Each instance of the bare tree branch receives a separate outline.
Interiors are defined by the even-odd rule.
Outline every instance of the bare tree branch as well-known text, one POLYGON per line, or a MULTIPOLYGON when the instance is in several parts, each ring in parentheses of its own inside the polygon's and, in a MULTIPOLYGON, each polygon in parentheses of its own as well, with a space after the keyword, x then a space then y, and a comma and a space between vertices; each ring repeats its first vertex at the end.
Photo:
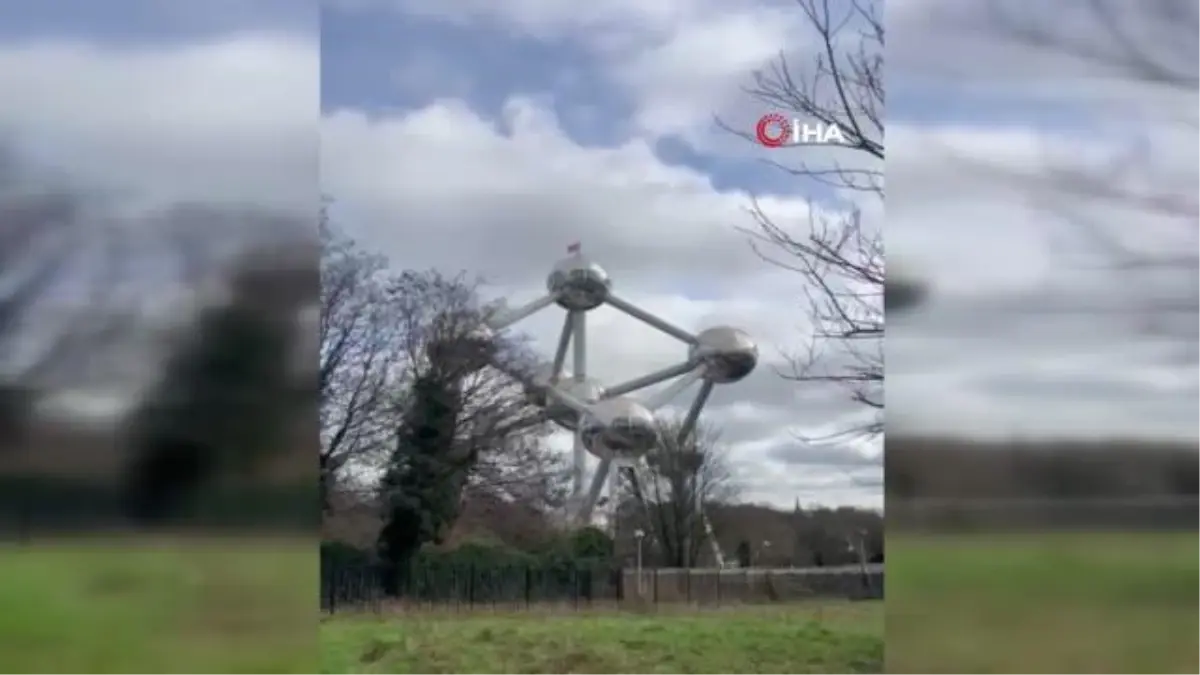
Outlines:
POLYGON ((526 400, 525 392, 510 374, 528 372, 534 361, 522 338, 488 333, 482 320, 495 308, 480 300, 480 282, 461 275, 449 276, 435 270, 388 271, 385 259, 364 252, 331 225, 326 214, 321 224, 323 246, 321 308, 318 330, 321 349, 317 376, 321 391, 321 467, 325 494, 333 495, 336 482, 362 483, 351 474, 374 474, 393 452, 398 425, 403 423, 411 383, 430 377, 452 383, 457 403, 456 438, 448 464, 461 467, 454 472, 461 492, 469 486, 474 493, 495 495, 505 500, 519 500, 542 510, 563 505, 566 467, 543 443, 548 428, 540 411, 526 400))
POLYGON ((16 155, 0 144, 0 444, 17 433, 39 392, 77 383, 95 354, 115 341, 129 326, 115 319, 114 293, 127 270, 130 243, 87 193, 36 174, 16 155))
MULTIPOLYGON (((645 464, 639 464, 632 470, 641 495, 630 495, 634 499, 640 498, 645 502, 635 511, 650 521, 642 525, 657 544, 662 556, 661 564, 674 567, 689 567, 695 564, 702 552, 707 536, 701 517, 701 510, 718 503, 727 503, 736 497, 737 491, 724 446, 716 429, 702 424, 682 443, 678 441, 682 420, 669 418, 660 421, 660 446, 648 456, 645 464)), ((626 498, 624 511, 629 512, 632 506, 626 498)))
POLYGON ((1175 142, 1195 143, 1198 66, 1195 57, 1200 39, 1200 7, 1187 0, 1133 3, 1110 0, 1076 0, 1059 9, 1071 9, 1089 29, 1077 31, 1060 22, 1046 21, 1034 7, 1024 11, 996 2, 986 24, 989 37, 1037 52, 1074 58, 1093 70, 1091 87, 1122 86, 1132 89, 1128 96, 1148 96, 1166 92, 1192 100, 1185 120, 1159 105, 1149 106, 1149 120, 1121 105, 1098 105, 1094 113, 1124 130, 1144 129, 1145 138, 1127 138, 1128 145, 1103 158, 1047 149, 1039 165, 1028 171, 982 166, 986 159, 973 163, 990 177, 1021 188, 1040 209, 1068 225, 1073 235, 1067 249, 1100 260, 1100 270, 1121 275, 1121 283, 1132 303, 1116 309, 1137 318, 1138 329, 1172 336, 1188 343, 1188 359, 1196 361, 1197 313, 1200 303, 1200 201, 1195 190, 1195 172, 1168 164, 1150 134, 1174 130, 1189 137, 1175 142), (1170 298, 1162 297, 1164 280, 1169 280, 1170 298), (1153 235, 1162 239, 1155 245, 1144 245, 1153 235))
MULTIPOLYGON (((884 248, 880 228, 867 224, 858 204, 847 204, 844 212, 834 213, 812 201, 808 222, 779 224, 756 201, 751 210, 756 225, 745 230, 756 253, 772 264, 798 274, 803 281, 806 311, 814 333, 798 353, 792 353, 790 371, 782 376, 801 382, 833 383, 846 389, 852 401, 880 412, 873 421, 849 431, 874 435, 882 431, 883 385, 884 290, 885 282, 884 248)), ((754 74, 754 85, 745 91, 756 100, 844 130, 851 153, 863 159, 862 166, 847 167, 834 158, 826 166, 800 160, 797 164, 771 163, 787 173, 843 195, 883 202, 884 117, 883 54, 885 31, 876 4, 856 1, 833 10, 828 0, 796 0, 818 40, 819 52, 799 73, 782 55, 769 69, 754 74)))
POLYGON ((383 459, 394 425, 392 400, 397 361, 400 357, 399 306, 386 292, 382 278, 384 260, 360 251, 347 239, 333 229, 323 213, 320 224, 322 244, 320 310, 318 330, 320 348, 317 378, 320 395, 321 471, 326 494, 340 471, 350 463, 368 465, 383 459))

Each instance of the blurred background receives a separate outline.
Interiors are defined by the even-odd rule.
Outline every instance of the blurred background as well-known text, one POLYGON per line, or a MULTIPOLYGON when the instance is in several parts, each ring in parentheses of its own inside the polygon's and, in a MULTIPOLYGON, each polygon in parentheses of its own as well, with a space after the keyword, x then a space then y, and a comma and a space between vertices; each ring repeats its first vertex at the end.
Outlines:
POLYGON ((314 4, 273 2, 219 3, 203 9, 132 0, 99 5, 60 0, 0 10, 0 84, 8 100, 0 114, 0 547, 0 603, 8 609, 0 623, 4 667, 32 672, 176 672, 182 666, 222 672, 308 672, 315 658, 311 606, 316 572, 314 536, 318 521, 315 309, 318 295, 316 125, 318 85, 314 4))
POLYGON ((887 664, 894 672, 1194 672, 1197 668, 1197 11, 1195 3, 1080 0, 1052 4, 1011 1, 956 3, 934 1, 894 3, 887 8, 889 113, 887 242, 890 259, 887 354, 888 419, 885 457, 888 563, 887 664))
MULTIPOLYGON (((801 566, 883 559, 878 522, 879 450, 886 429, 887 670, 898 672, 1197 672, 1197 304, 1197 6, 1180 0, 921 1, 782 0, 745 23, 696 10, 690 35, 713 37, 712 24, 739 29, 729 43, 755 47, 745 60, 697 74, 684 67, 707 60, 651 46, 612 78, 638 97, 642 145, 545 170, 547 149, 574 149, 536 101, 513 101, 503 134, 490 120, 469 129, 532 145, 488 156, 512 182, 496 204, 474 199, 478 155, 494 149, 466 134, 467 109, 450 108, 449 139, 419 125, 383 144, 367 118, 329 113, 326 186, 317 180, 320 68, 354 70, 363 59, 358 37, 341 40, 346 54, 318 64, 317 4, 290 0, 225 0, 193 6, 140 0, 45 0, 0 10, 0 392, 0 607, 0 647, 5 667, 30 672, 169 672, 186 667, 221 672, 309 672, 316 657, 312 615, 318 521, 338 539, 379 543, 378 504, 362 517, 351 459, 380 455, 380 413, 395 414, 394 400, 363 407, 353 392, 397 383, 330 365, 341 329, 361 360, 385 339, 425 354, 432 307, 453 307, 469 280, 413 272, 415 265, 462 263, 466 239, 508 296, 529 291, 523 240, 466 208, 516 215, 515 190, 540 217, 514 216, 518 226, 561 224, 565 207, 547 195, 585 196, 569 212, 598 244, 626 253, 624 274, 645 296, 699 323, 715 315, 742 321, 776 349, 758 377, 764 399, 747 408, 742 393, 712 406, 745 470, 712 461, 704 500, 729 502, 716 525, 740 565, 801 566), (766 110, 855 126, 851 147, 768 161, 740 135, 766 110), (689 153, 701 146, 763 166, 765 198, 689 153), (689 288, 661 278, 651 254, 679 251, 689 288), (447 227, 430 237, 445 214, 490 226, 491 240, 447 227), (695 173, 657 164, 660 151, 709 168, 695 173), (386 250, 406 272, 384 278, 373 252, 386 250), (634 168, 658 181, 648 195, 628 187, 634 168), (652 251, 644 227, 662 226, 669 251, 652 251), (787 48, 784 60, 768 64, 765 34, 787 48), (409 194, 380 179, 407 169, 409 194), (604 219, 594 197, 628 210, 604 219), (411 333, 389 333, 393 316, 410 320, 411 333), (389 162, 359 167, 372 146, 389 162), (885 177, 889 184, 886 237, 881 230, 885 177), (368 313, 382 292, 399 304, 368 313), (321 186, 341 200, 323 211, 321 186), (374 410, 350 425, 346 412, 374 410)), ((551 509, 560 506, 563 474, 550 444, 524 446, 518 433, 502 452, 471 463, 477 485, 551 509)), ((516 540, 555 531, 482 498, 445 540, 478 529, 516 540)), ((691 529, 678 528, 656 564, 686 567, 701 556, 691 529)), ((375 78, 431 96, 459 83, 402 69, 375 78)), ((628 526, 603 544, 605 555, 639 556, 628 526)), ((547 260, 572 238, 525 230, 547 260)), ((410 550, 441 539, 441 523, 421 529, 410 550)), ((583 103, 573 125, 603 127, 583 103)), ((351 100, 350 77, 339 77, 333 99, 351 100)), ((646 354, 642 338, 610 347, 646 354)), ((592 131, 610 142, 629 130, 592 131)))

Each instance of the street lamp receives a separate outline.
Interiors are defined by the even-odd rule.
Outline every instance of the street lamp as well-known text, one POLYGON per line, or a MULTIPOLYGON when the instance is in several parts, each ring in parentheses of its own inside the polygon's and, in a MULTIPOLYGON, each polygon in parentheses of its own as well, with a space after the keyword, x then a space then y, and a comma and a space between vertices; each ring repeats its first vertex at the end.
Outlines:
POLYGON ((860 566, 865 574, 867 562, 867 558, 865 550, 865 539, 868 532, 864 529, 858 529, 852 535, 847 537, 847 543, 851 553, 856 555, 860 566))
POLYGON ((639 597, 644 597, 642 568, 643 570, 643 542, 645 533, 641 528, 634 530, 634 535, 636 542, 636 563, 637 585, 639 597))

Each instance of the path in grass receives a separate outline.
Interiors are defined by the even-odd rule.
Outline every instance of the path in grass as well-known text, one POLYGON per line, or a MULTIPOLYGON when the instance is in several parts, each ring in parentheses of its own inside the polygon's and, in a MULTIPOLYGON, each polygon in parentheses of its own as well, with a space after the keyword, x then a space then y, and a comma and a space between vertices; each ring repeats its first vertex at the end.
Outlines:
POLYGON ((1197 612, 1200 589, 1196 533, 1039 534, 911 536, 888 534, 887 667, 890 672, 1000 673, 1025 672, 1158 673, 1197 673, 1200 626, 1197 612))
POLYGON ((882 603, 841 603, 764 609, 708 610, 689 613, 530 613, 445 615, 409 615, 402 617, 339 617, 325 620, 321 628, 322 673, 764 673, 868 673, 881 671, 883 655, 882 603))

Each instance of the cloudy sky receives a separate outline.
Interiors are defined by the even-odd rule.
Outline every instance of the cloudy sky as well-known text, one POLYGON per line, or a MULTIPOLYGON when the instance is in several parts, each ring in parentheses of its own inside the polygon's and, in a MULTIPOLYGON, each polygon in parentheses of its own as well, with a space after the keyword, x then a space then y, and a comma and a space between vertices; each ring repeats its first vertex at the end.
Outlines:
POLYGON ((935 299, 923 313, 890 321, 887 344, 889 432, 901 426, 1002 436, 1141 435, 1195 440, 1197 433, 1197 122, 1196 5, 1182 0, 1153 4, 1124 1, 1037 3, 1021 0, 981 3, 912 0, 889 5, 889 89, 887 242, 891 265, 910 264, 933 283, 935 299), (1182 256, 1187 264, 1169 270, 1160 265, 1112 271, 1116 258, 1105 238, 1152 260, 1182 256), (1132 208, 1132 200, 1106 199, 1106 190, 1072 192, 1055 175, 1122 188, 1166 208, 1132 208), (1014 26, 1050 30, 1050 43, 1099 58, 1069 58, 1061 48, 1037 49, 1012 39, 1014 26), (1131 74, 1129 65, 1140 58, 1174 74, 1182 86, 1154 86, 1131 74), (1110 9, 1120 32, 1104 28, 1096 6, 1110 9), (912 113, 932 106, 939 120, 921 124, 912 113))
MULTIPOLYGON (((786 4, 699 2, 637 3, 607 0, 584 7, 553 2, 332 2, 322 14, 322 181, 341 224, 361 242, 386 252, 397 265, 467 269, 480 273, 515 304, 543 294, 546 274, 574 240, 613 275, 615 293, 691 331, 722 323, 743 327, 760 342, 760 369, 744 382, 717 388, 706 412, 708 421, 720 427, 747 498, 789 505, 798 498, 805 502, 879 504, 878 445, 867 441, 810 447, 796 436, 827 436, 864 415, 837 390, 786 382, 776 375, 784 350, 799 346, 809 325, 801 307, 800 279, 761 262, 737 228, 752 225, 746 210, 755 194, 764 200, 774 218, 797 223, 807 218, 810 197, 825 200, 817 208, 836 208, 830 191, 797 184, 762 162, 769 154, 714 126, 714 114, 750 131, 755 120, 772 109, 739 93, 756 67, 811 39, 799 14, 786 4)), ((589 317, 591 370, 603 382, 614 383, 678 362, 685 354, 681 344, 607 307, 589 317)), ((558 310, 548 310, 520 324, 551 353, 562 319, 558 310)))
MULTIPOLYGON (((547 270, 573 240, 611 271, 618 294, 691 330, 727 322, 751 332, 761 345, 760 369, 746 381, 716 390, 707 419, 723 428, 748 499, 779 503, 880 504, 878 443, 847 443, 814 447, 795 438, 832 432, 862 416, 838 391, 784 382, 774 374, 783 352, 802 344, 807 329, 798 277, 762 264, 737 228, 752 224, 745 210, 755 195, 779 224, 800 229, 811 209, 845 209, 837 194, 786 175, 761 161, 773 156, 716 127, 714 115, 746 128, 769 109, 741 92, 753 72, 781 53, 800 66, 814 53, 812 34, 792 0, 520 1, 331 0, 322 7, 296 0, 191 2, 46 0, 0 10, 0 130, 32 158, 79 181, 156 203, 257 204, 290 213, 313 213, 319 189, 335 199, 338 224, 398 267, 436 267, 480 273, 514 302, 541 293, 547 270)), ((933 285, 934 299, 925 311, 889 326, 889 423, 923 431, 1002 435, 1149 434, 1196 437, 1197 378, 1193 354, 1121 310, 1144 304, 1145 293, 1177 294, 1177 286, 1078 271, 1062 252, 1060 215, 1030 205, 1028 184, 1003 186, 985 167, 1039 173, 1057 142, 1120 150, 1135 136, 1153 136, 1159 169, 1195 189, 1195 126, 1177 132, 1174 118, 1143 121, 1183 100, 1194 116, 1196 91, 1162 95, 1114 122, 1104 95, 1124 88, 1073 72, 1069 80, 1046 77, 1067 67, 998 40, 980 39, 949 0, 906 0, 889 6, 888 252, 933 285), (1084 315, 1068 310, 1083 303, 1106 311, 1084 315), (960 71, 944 68, 949 48, 960 71)), ((592 371, 612 383, 681 359, 678 344, 603 308, 593 313, 592 371)), ((1116 214, 1121 235, 1148 245, 1196 250, 1194 227, 1183 234, 1147 214, 1116 214)), ((550 349, 561 316, 549 309, 521 326, 550 349)), ((817 162, 849 159, 805 148, 817 162)))

